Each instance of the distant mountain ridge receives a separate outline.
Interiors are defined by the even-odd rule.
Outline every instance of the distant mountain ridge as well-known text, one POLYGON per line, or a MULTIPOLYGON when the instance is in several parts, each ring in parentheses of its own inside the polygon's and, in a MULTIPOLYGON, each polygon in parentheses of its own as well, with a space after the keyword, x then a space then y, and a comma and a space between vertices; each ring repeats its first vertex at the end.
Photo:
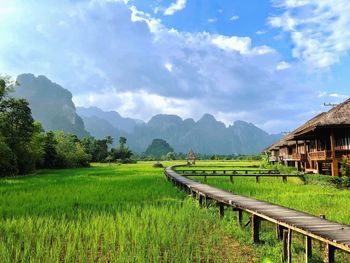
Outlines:
POLYGON ((130 118, 125 118, 115 111, 106 112, 96 107, 85 108, 80 106, 76 108, 72 100, 72 94, 67 90, 52 82, 44 76, 35 77, 31 74, 22 74, 16 79, 20 84, 13 96, 24 98, 28 100, 35 119, 41 122, 45 130, 62 130, 75 134, 80 137, 90 134, 98 139, 111 135, 117 143, 119 136, 125 136, 128 144, 132 150, 139 153, 144 152, 154 139, 162 139, 169 143, 175 152, 181 152, 186 153, 190 147, 197 153, 208 154, 258 154, 265 148, 280 139, 282 135, 270 135, 253 124, 238 120, 228 127, 210 114, 204 114, 197 122, 190 118, 184 120, 176 115, 160 114, 153 116, 146 124, 142 121, 130 118))
POLYGON ((18 86, 16 87, 12 96, 26 99, 29 103, 34 119, 42 123, 44 130, 54 130, 52 131, 62 130, 69 133, 75 134, 79 137, 90 135, 85 129, 83 120, 77 115, 75 106, 72 100, 72 94, 67 90, 47 78, 47 77, 40 75, 36 78, 33 74, 27 73, 29 74, 22 74, 17 77, 18 86))
POLYGON ((111 124, 113 127, 125 132, 129 133, 133 132, 134 128, 138 125, 144 123, 142 120, 140 120, 129 118, 125 118, 121 116, 118 112, 114 111, 104 111, 100 109, 97 107, 76 107, 77 112, 83 119, 86 117, 96 117, 104 120, 111 124))
POLYGON ((178 115, 172 115, 160 114, 151 118, 148 123, 137 126, 132 134, 129 134, 129 141, 132 149, 138 152, 142 152, 151 143, 152 139, 157 138, 164 139, 173 147, 176 152, 187 152, 190 147, 199 153, 212 154, 255 154, 259 153, 266 147, 281 138, 281 135, 270 135, 253 124, 242 121, 236 121, 233 125, 226 127, 224 123, 216 120, 215 117, 209 114, 205 114, 196 122, 192 119, 188 119, 182 120, 178 115))

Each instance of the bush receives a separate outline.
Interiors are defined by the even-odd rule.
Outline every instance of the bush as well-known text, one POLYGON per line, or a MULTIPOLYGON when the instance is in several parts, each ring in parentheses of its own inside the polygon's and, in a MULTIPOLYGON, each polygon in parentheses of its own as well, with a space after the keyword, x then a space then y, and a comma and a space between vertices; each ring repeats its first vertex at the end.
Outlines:
POLYGON ((153 166, 155 168, 163 168, 164 167, 162 163, 158 162, 156 163, 154 163, 153 166))

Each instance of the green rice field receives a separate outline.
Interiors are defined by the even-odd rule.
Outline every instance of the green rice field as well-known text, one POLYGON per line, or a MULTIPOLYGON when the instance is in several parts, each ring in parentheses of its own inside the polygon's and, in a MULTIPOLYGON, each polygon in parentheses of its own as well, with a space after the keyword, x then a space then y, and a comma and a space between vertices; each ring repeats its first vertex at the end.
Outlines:
MULTIPOLYGON (((217 208, 214 204, 208 209, 203 209, 186 194, 180 191, 167 181, 163 174, 163 169, 152 167, 153 162, 140 162, 136 164, 95 164, 90 168, 41 171, 35 175, 0 179, 0 262, 281 262, 282 243, 276 240, 273 225, 263 222, 262 237, 263 243, 259 245, 252 245, 250 227, 242 229, 237 225, 236 213, 227 210, 223 220, 218 219, 217 208)), ((350 191, 337 189, 333 187, 314 185, 305 185, 298 178, 288 179, 288 183, 282 183, 280 178, 261 178, 258 185, 253 178, 235 178, 234 184, 230 183, 229 178, 209 178, 206 183, 238 193, 305 211, 316 215, 323 214, 329 219, 350 225, 350 191)), ((304 248, 301 236, 293 235, 293 261, 302 263, 304 248)), ((197 165, 225 165, 230 166, 259 165, 258 162, 203 162, 197 165)), ((322 262, 322 251, 318 242, 314 242, 314 253, 313 262, 322 262)), ((350 259, 346 253, 337 252, 337 262, 349 262, 350 259)), ((166 166, 178 163, 174 161, 162 163, 166 166)), ((248 222, 248 214, 244 220, 248 222)), ((195 180, 203 180, 199 177, 195 180)))

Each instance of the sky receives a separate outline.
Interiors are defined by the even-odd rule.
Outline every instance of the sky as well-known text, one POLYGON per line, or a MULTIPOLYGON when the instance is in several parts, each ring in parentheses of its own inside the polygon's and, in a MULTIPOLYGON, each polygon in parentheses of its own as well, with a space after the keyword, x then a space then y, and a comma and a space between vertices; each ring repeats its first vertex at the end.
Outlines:
POLYGON ((236 120, 248 121, 271 133, 290 131, 318 113, 329 109, 322 103, 338 103, 350 97, 350 58, 348 54, 350 47, 350 1, 346 0, 91 0, 0 0, 0 74, 7 74, 15 78, 20 73, 31 73, 45 76, 72 92, 76 106, 97 106, 104 110, 116 110, 123 116, 147 120, 159 113, 176 114, 184 118, 198 119, 205 113, 210 113, 228 126, 236 120))

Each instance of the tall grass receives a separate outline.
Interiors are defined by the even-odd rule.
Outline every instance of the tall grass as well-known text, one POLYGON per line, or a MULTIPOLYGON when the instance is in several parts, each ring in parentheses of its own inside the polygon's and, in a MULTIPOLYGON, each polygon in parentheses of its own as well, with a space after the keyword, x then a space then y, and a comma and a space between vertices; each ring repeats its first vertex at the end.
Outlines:
POLYGON ((91 168, 43 171, 38 175, 0 180, 0 262, 233 262, 250 261, 254 252, 248 247, 241 246, 247 255, 240 255, 242 250, 232 251, 230 246, 222 247, 225 242, 235 243, 229 235, 231 230, 227 228, 225 221, 218 221, 214 213, 200 209, 195 203, 166 180, 161 169, 152 168, 152 162, 128 165, 95 165, 91 168))
MULTIPOLYGON (((350 191, 339 189, 329 185, 314 185, 306 184, 298 178, 288 178, 288 183, 283 183, 281 177, 274 178, 260 177, 260 183, 257 184, 254 177, 235 177, 232 185, 228 177, 207 177, 207 184, 236 193, 277 204, 312 214, 316 216, 325 215, 327 219, 346 224, 350 224, 350 191)), ((263 233, 266 243, 275 247, 266 247, 262 254, 274 261, 279 260, 280 252, 280 243, 276 242, 273 225, 265 222, 265 231, 263 233)), ((303 261, 304 246, 302 242, 302 236, 297 235, 293 246, 295 259, 297 258, 296 262, 303 261)), ((350 256, 343 252, 339 252, 337 256, 337 262, 350 262, 350 256)), ((315 242, 316 248, 314 258, 314 262, 321 262, 322 252, 319 248, 319 244, 315 242)), ((247 240, 240 235, 235 234, 232 236, 246 242, 247 240)), ((193 179, 199 181, 204 181, 203 177, 194 177, 193 179)), ((233 225, 234 233, 239 233, 240 230, 236 229, 236 225, 233 225)), ((250 235, 247 231, 245 235, 250 235)))

